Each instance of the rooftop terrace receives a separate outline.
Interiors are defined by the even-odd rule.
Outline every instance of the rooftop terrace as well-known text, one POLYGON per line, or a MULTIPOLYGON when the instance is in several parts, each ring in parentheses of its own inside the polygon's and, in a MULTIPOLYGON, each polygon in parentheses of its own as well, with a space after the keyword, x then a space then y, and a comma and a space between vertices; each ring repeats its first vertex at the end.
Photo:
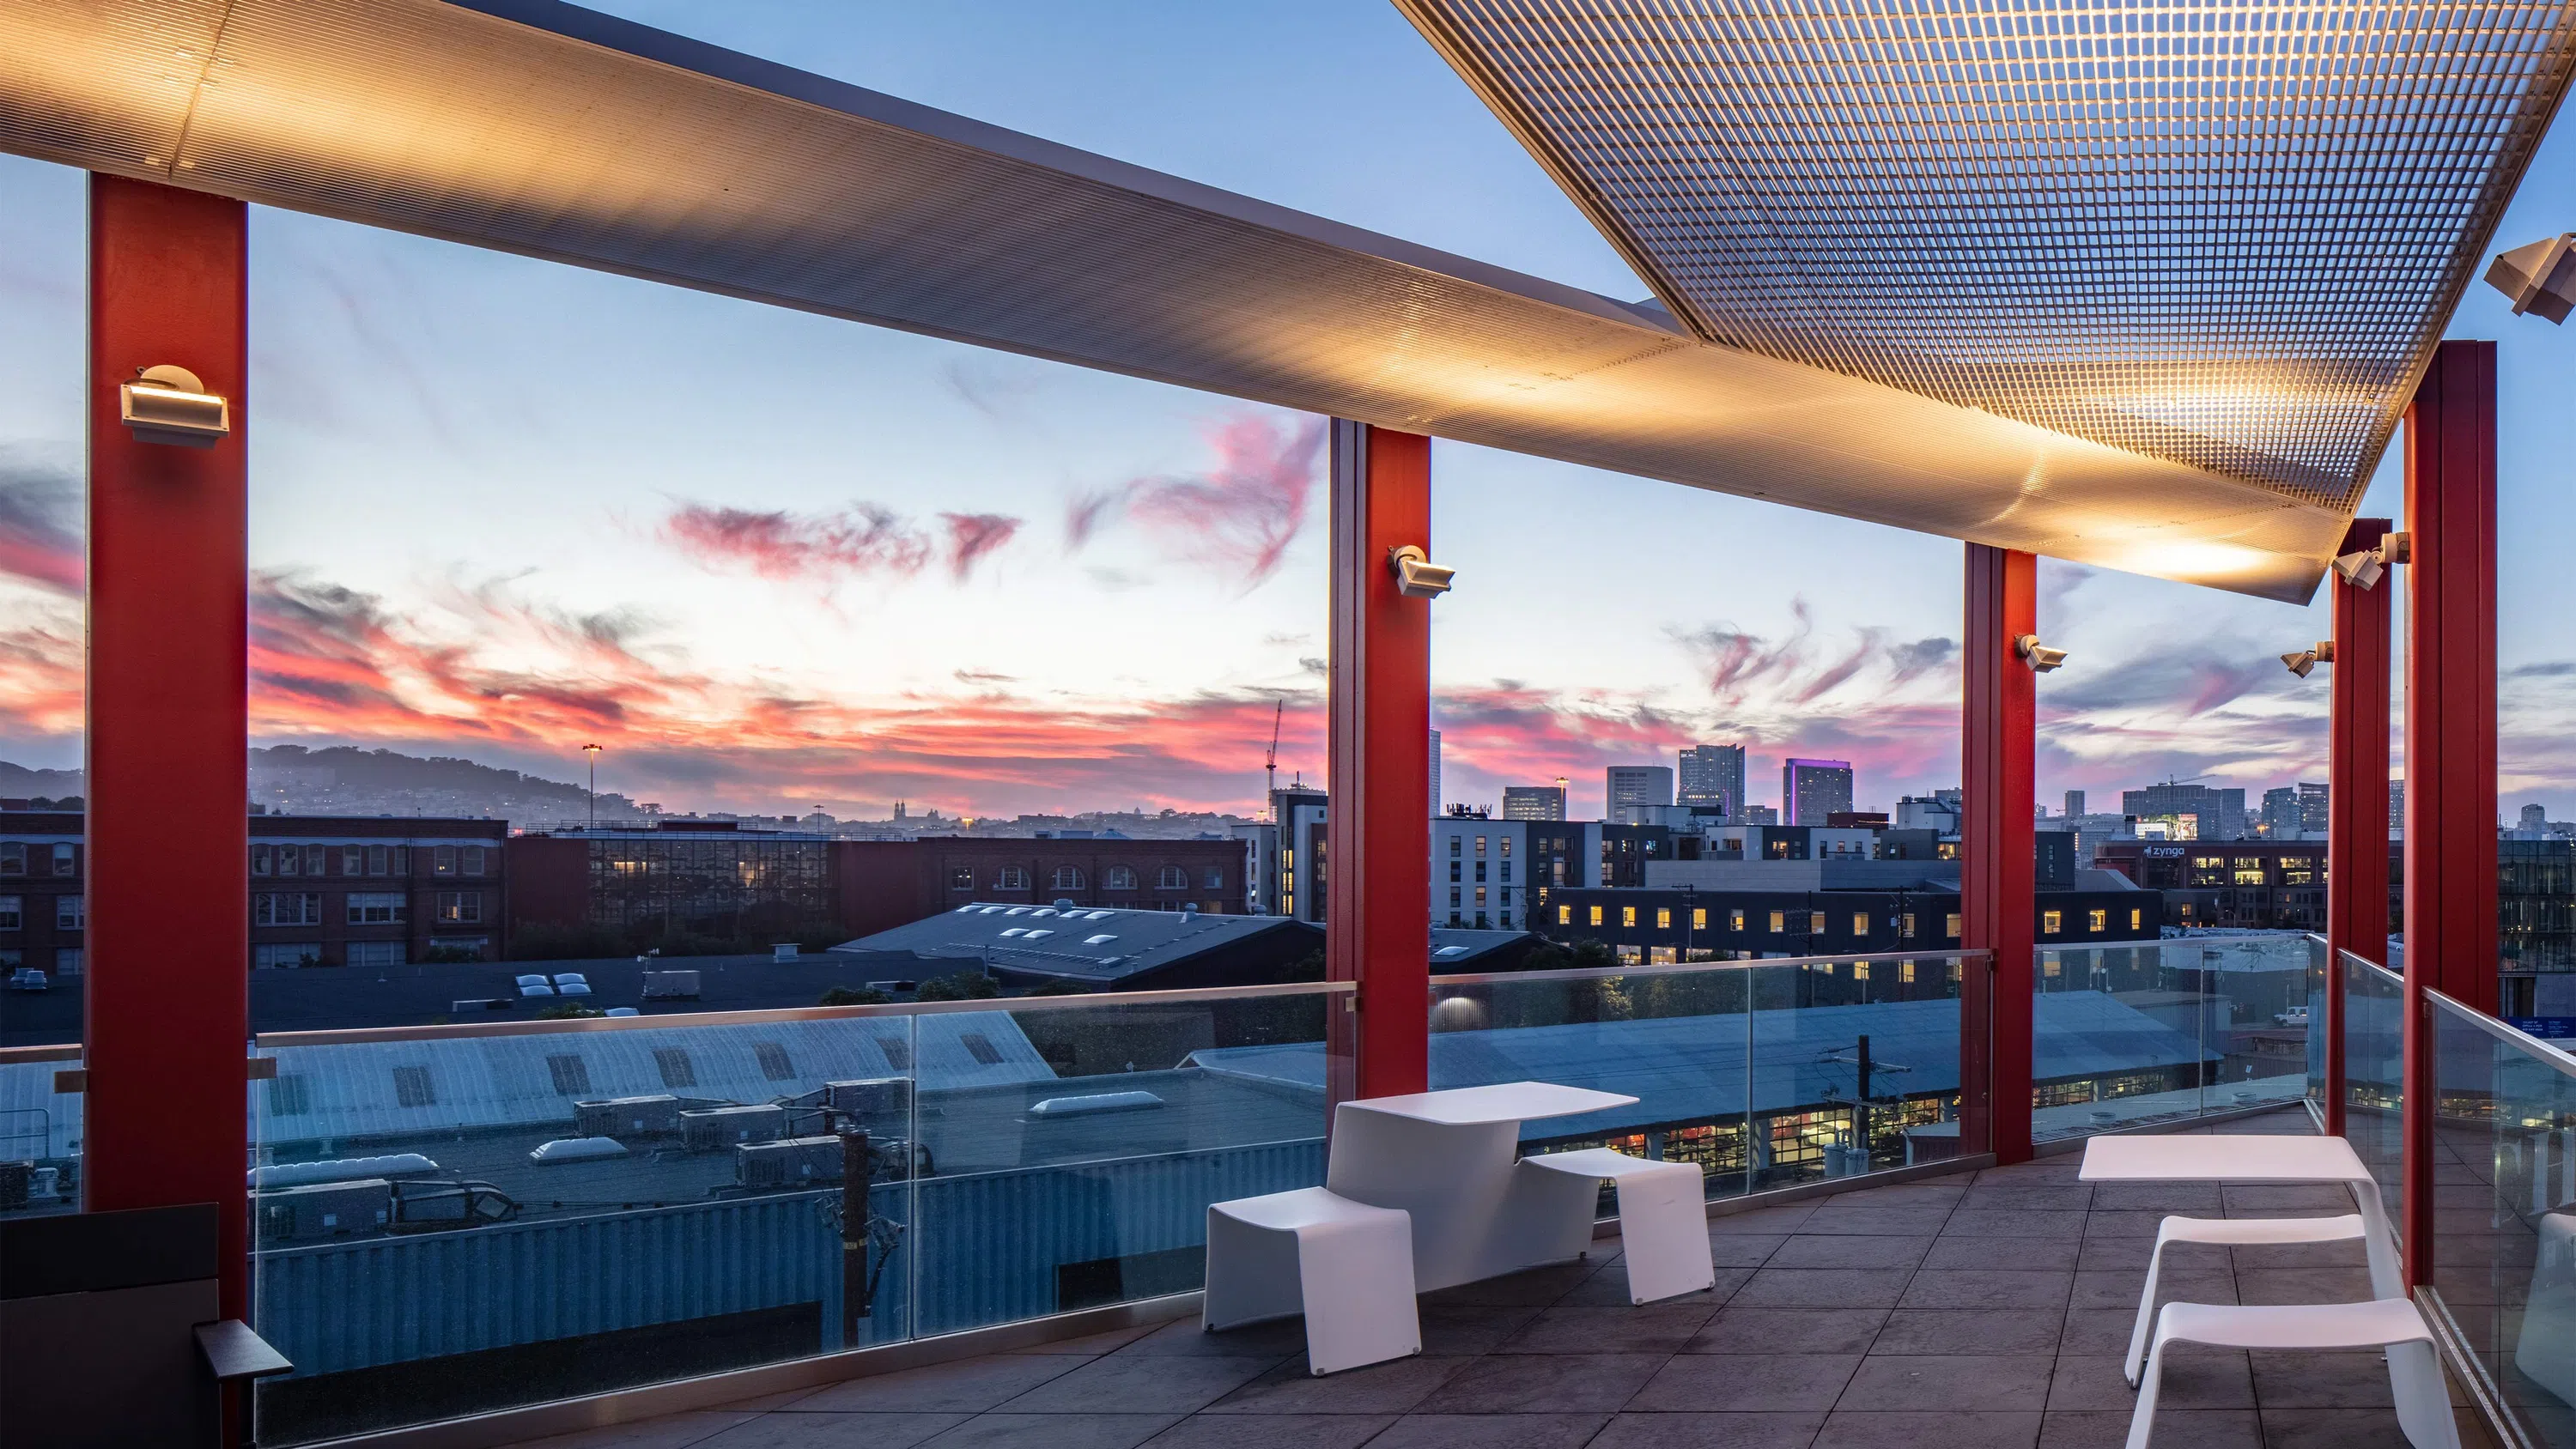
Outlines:
MULTIPOLYGON (((546 1449, 663 1449, 846 1444, 878 1449, 1129 1449, 1361 1449, 1493 1446, 1497 1449, 1863 1449, 2073 1449, 2124 1442, 2133 1398, 2118 1371, 2156 1224, 2165 1211, 2277 1217, 2351 1210, 2335 1188, 2080 1185, 2074 1155, 1713 1217, 1716 1289, 1639 1308, 1626 1304, 1615 1239, 1600 1240, 1591 1259, 1425 1295, 1422 1357, 1315 1379, 1307 1373, 1296 1320, 1207 1335, 1192 1317, 543 1440, 546 1449)), ((2159 1446, 2370 1449, 2404 1445, 2376 1354, 2297 1355, 2175 1350, 2158 1425, 2159 1446)), ((2222 1249, 2184 1245, 2170 1251, 2168 1299, 2288 1304, 2368 1296, 2357 1245, 2222 1249)), ((2199 1130, 2305 1134, 2311 1119, 2296 1109, 2199 1130)), ((2463 1444, 2486 1443, 2476 1419, 2462 1413, 2463 1444)))

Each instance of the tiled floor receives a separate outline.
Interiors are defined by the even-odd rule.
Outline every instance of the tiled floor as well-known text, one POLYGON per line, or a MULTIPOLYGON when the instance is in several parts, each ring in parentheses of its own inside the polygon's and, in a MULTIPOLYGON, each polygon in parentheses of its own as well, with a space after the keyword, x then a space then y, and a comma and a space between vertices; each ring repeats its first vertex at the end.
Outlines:
MULTIPOLYGON (((2077 1184, 2077 1158, 2065 1156, 1999 1170, 1863 1191, 1713 1220, 1716 1290, 1631 1308, 1612 1241, 1589 1260, 1426 1296, 1421 1357, 1318 1379, 1307 1374, 1296 1322, 1206 1335, 1193 1320, 845 1383, 813 1392, 543 1441, 545 1449, 763 1449, 848 1445, 855 1449, 1387 1449, 2074 1449, 2123 1443, 2132 1399, 2119 1370, 2153 1233, 2162 1212, 2286 1215, 2351 1211, 2337 1189, 2077 1184)), ((2402 1445, 2378 1355, 2176 1353, 2170 1362, 2157 1449, 2377 1449, 2402 1445)), ((2301 1302, 2368 1296, 2357 1245, 2232 1250, 2189 1246, 2168 1252, 2168 1296, 2215 1302, 2301 1302)), ((2226 1124, 2227 1131, 2307 1132, 2304 1113, 2226 1124)))

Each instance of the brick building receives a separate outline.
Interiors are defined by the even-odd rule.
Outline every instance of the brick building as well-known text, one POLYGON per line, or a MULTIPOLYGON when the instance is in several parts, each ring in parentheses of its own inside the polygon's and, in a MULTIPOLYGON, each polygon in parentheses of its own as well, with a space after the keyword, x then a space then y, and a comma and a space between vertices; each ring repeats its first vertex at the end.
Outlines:
MULTIPOLYGON (((249 945, 253 967, 398 965, 416 961, 498 959, 505 951, 509 914, 503 868, 507 824, 499 820, 257 815, 249 817, 249 945)), ((0 967, 34 966, 59 976, 83 971, 87 889, 83 815, 75 811, 0 810, 0 967)))
POLYGON ((623 828, 521 835, 510 842, 509 871, 517 928, 602 928, 640 940, 660 931, 722 938, 796 940, 817 934, 860 937, 910 923, 966 903, 1053 904, 1176 911, 1186 906, 1211 916, 1249 913, 1245 848, 1237 839, 1167 840, 1108 837, 924 838, 906 841, 837 840, 810 833, 743 828, 728 822, 664 822, 650 829, 623 828))

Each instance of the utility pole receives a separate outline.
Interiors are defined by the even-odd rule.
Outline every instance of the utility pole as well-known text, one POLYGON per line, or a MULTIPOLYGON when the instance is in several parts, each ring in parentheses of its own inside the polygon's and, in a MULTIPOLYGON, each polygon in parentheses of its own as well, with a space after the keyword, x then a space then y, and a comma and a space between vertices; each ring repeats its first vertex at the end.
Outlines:
POLYGON ((596 760, 603 747, 596 743, 587 743, 581 747, 588 759, 589 769, 588 829, 595 832, 596 827, 596 760))

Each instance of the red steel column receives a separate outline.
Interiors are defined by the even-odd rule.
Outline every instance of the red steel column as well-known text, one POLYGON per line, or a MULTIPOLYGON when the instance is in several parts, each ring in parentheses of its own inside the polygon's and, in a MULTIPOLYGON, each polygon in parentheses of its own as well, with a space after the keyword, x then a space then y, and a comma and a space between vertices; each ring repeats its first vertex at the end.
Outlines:
POLYGON ((1358 982, 1356 1023, 1336 1015, 1333 1100, 1415 1092, 1427 1089, 1429 864, 1429 601, 1401 595, 1388 558, 1396 547, 1430 545, 1430 439, 1336 418, 1332 425, 1332 636, 1329 677, 1329 805, 1326 861, 1328 976, 1358 982))
POLYGON ((2035 945, 2034 816, 2035 676, 2014 650, 2014 638, 2036 631, 2035 556, 1971 543, 1966 548, 1965 585, 1961 914, 1963 948, 1991 950, 1995 958, 1990 972, 1971 967, 1963 973, 1961 1018, 1962 1148, 1974 1153, 1981 1138, 2003 1163, 2032 1157, 2033 960, 2035 945))
MULTIPOLYGON (((2344 1133, 2346 1063, 2342 950, 2385 965, 2387 955, 2389 851, 2386 804, 2390 757, 2391 601, 2399 586, 2393 569, 2371 589, 2358 588, 2329 572, 2334 650, 2331 677, 2328 856, 2328 954, 2324 1019, 2314 1029, 2325 1031, 2326 1129, 2331 1136, 2344 1133)), ((2386 519, 2355 519, 2340 549, 2345 553, 2376 549, 2391 527, 2386 519)))
POLYGON ((2430 987, 2491 1015, 2498 1005, 2496 801, 2497 703, 2496 636, 2496 356, 2492 342, 2454 341, 2441 344, 2406 415, 2405 515, 2410 541, 2406 694, 2405 963, 2405 1245, 2409 1282, 2429 1282, 2434 1236, 2431 1177, 2435 1058, 2422 991, 2430 987))
POLYGON ((244 1186, 247 905, 246 818, 246 208, 240 201, 95 174, 89 192, 87 898, 85 1208, 98 1211, 214 1201, 222 1207, 222 1305, 229 1316, 248 1310, 244 1186), (138 443, 121 424, 119 387, 143 366, 184 366, 231 403, 232 434, 207 449, 138 443))

